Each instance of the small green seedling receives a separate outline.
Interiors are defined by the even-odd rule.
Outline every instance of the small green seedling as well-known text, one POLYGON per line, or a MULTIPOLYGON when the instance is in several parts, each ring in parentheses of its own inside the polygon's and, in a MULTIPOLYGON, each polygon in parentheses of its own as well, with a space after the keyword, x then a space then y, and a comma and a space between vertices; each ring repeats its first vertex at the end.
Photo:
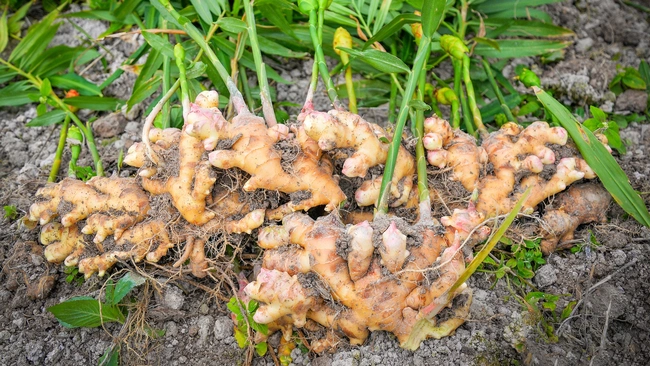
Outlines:
MULTIPOLYGON (((237 323, 234 329, 234 335, 240 348, 245 348, 251 345, 249 330, 249 324, 252 329, 265 335, 268 334, 268 329, 267 325, 258 323, 254 321, 253 316, 259 307, 259 303, 255 300, 251 300, 246 304, 234 297, 230 299, 227 305, 228 309, 236 316, 236 321, 237 323), (241 314, 244 309, 245 315, 241 314)), ((259 356, 263 356, 267 353, 268 346, 266 342, 261 342, 254 346, 256 352, 259 356)))
MULTIPOLYGON (((596 132, 604 134, 608 141, 608 145, 616 150, 621 154, 625 154, 626 150, 625 146, 620 137, 620 125, 615 121, 608 121, 608 117, 607 114, 597 107, 591 106, 590 110, 592 117, 584 121, 583 125, 593 132, 596 133, 596 132)), ((624 126, 628 126, 626 122, 624 126)))
POLYGON ((66 277, 66 282, 70 284, 74 283, 75 285, 80 286, 85 282, 84 276, 83 275, 79 273, 78 268, 73 266, 66 266, 64 270, 64 272, 67 276, 66 277))
POLYGON ((629 89, 642 90, 646 90, 647 86, 645 81, 640 72, 636 69, 632 67, 627 67, 622 70, 619 69, 619 72, 612 80, 609 85, 610 90, 618 96, 626 90, 629 89))
POLYGON ((14 220, 18 217, 17 208, 15 205, 5 205, 4 207, 3 205, 4 214, 4 218, 10 220, 14 220))

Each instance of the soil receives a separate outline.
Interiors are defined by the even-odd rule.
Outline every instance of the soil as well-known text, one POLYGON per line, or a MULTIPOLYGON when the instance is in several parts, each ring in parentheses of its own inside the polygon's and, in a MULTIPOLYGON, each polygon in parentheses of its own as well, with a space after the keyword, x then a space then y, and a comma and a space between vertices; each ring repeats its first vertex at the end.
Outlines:
MULTIPOLYGON (((607 223, 582 227, 576 235, 577 254, 566 251, 551 254, 531 282, 542 292, 559 295, 558 310, 573 301, 577 302, 573 315, 563 322, 532 311, 503 279, 495 283, 494 275, 479 272, 468 281, 474 293, 470 319, 451 336, 440 340, 428 340, 415 352, 401 349, 392 335, 375 331, 364 345, 356 348, 343 343, 335 353, 319 355, 292 350, 294 365, 583 365, 646 365, 650 356, 650 232, 625 215, 617 205, 610 206, 607 223), (555 332, 548 334, 542 325, 553 324, 555 332)), ((106 349, 124 332, 121 326, 113 323, 94 329, 68 329, 59 324, 46 308, 74 296, 98 296, 105 281, 94 276, 80 284, 68 284, 62 267, 48 264, 31 243, 37 241, 37 231, 28 231, 15 220, 1 219, 0 236, 0 365, 94 365, 106 349), (33 285, 46 276, 51 276, 35 291, 33 285)), ((636 67, 641 60, 650 61, 650 26, 647 14, 625 6, 621 0, 574 0, 545 6, 556 23, 576 31, 575 44, 569 48, 563 61, 543 66, 534 58, 518 59, 505 68, 505 77, 513 77, 516 64, 525 64, 538 72, 544 86, 565 102, 579 107, 594 103, 606 111, 626 112, 618 107, 631 108, 629 102, 617 99, 607 88, 619 65, 636 67)), ((240 365, 246 360, 246 352, 239 349, 233 336, 232 323, 224 303, 207 291, 215 283, 206 280, 189 282, 182 276, 167 277, 156 271, 150 286, 137 288, 132 296, 146 306, 144 318, 152 329, 166 331, 159 338, 147 339, 133 333, 129 347, 122 349, 122 364, 203 364, 240 365)), ((23 125, 36 115, 35 106, 0 109, 0 205, 15 205, 23 216, 32 202, 35 191, 45 183, 56 147, 57 128, 27 128, 23 125)), ((636 191, 650 193, 650 125, 632 124, 620 133, 629 143, 628 154, 617 157, 636 191)), ((103 133, 97 143, 108 174, 132 175, 135 169, 116 170, 117 155, 139 138, 146 102, 120 117, 120 129, 103 133)), ((279 71, 294 84, 276 86, 279 100, 301 104, 309 81, 311 62, 289 60, 279 71)), ((109 39, 103 43, 111 52, 108 73, 98 64, 84 76, 99 83, 143 42, 137 35, 124 40, 109 39)), ((126 72, 104 94, 123 98, 129 94, 135 76, 126 72)), ((70 45, 81 39, 74 27, 64 21, 55 40, 70 45)), ((95 36, 108 26, 98 21, 73 19, 79 26, 95 36)), ((383 125, 387 109, 361 110, 362 117, 383 125)), ((317 110, 327 110, 330 105, 322 89, 315 100, 317 110)), ((253 359, 253 365, 273 365, 271 356, 253 359)), ((453 195, 457 187, 450 185, 439 187, 443 195, 453 195)), ((268 341, 273 348, 279 346, 278 334, 268 341)), ((80 164, 90 164, 86 153, 80 164)), ((438 209, 435 214, 446 214, 447 208, 438 209)), ((644 194, 645 204, 649 205, 650 195, 644 194)), ((446 78, 444 67, 439 75, 446 78)))

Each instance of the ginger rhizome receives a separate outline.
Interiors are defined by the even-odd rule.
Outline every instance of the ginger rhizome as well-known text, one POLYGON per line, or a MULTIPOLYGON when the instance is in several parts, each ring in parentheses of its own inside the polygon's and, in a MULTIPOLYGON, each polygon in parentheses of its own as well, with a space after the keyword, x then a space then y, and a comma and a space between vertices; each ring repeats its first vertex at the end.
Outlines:
MULTIPOLYGON (((464 258, 458 250, 461 241, 448 242, 443 235, 437 235, 433 227, 413 226, 398 218, 385 219, 344 226, 334 213, 315 221, 304 214, 295 213, 284 218, 282 226, 268 226, 259 231, 259 245, 265 249, 262 273, 244 289, 247 295, 263 304, 254 316, 255 321, 269 325, 269 330, 282 330, 285 338, 291 337, 293 326, 312 328, 318 323, 328 331, 326 338, 311 342, 312 349, 318 352, 334 347, 342 334, 353 344, 363 344, 370 331, 383 330, 394 333, 402 345, 406 345, 410 338, 423 336, 410 333, 422 316, 419 311, 451 287, 464 269, 464 258)), ((466 305, 451 318, 441 321, 429 335, 438 338, 447 335, 462 323, 462 318, 468 314, 466 305)))
POLYGON ((484 241, 491 232, 485 220, 509 212, 527 188, 532 191, 524 206, 529 214, 548 198, 559 195, 541 219, 542 248, 546 254, 571 239, 575 229, 582 223, 601 220, 610 198, 596 183, 564 190, 577 181, 596 177, 592 170, 568 144, 566 130, 537 121, 524 128, 510 122, 478 143, 473 136, 451 128, 449 123, 435 116, 425 120, 423 142, 428 163, 431 202, 445 201, 432 182, 446 176, 463 190, 448 207, 448 216, 418 220, 397 216, 418 206, 413 182, 416 170, 413 148, 401 145, 390 187, 392 213, 374 219, 369 211, 347 212, 343 224, 339 209, 348 198, 360 206, 376 205, 392 135, 381 127, 346 111, 317 112, 306 106, 296 125, 269 125, 242 107, 230 121, 219 111, 217 92, 203 92, 187 107, 183 129, 145 129, 147 139, 130 147, 124 163, 140 169, 136 178, 94 178, 85 183, 71 178, 41 188, 25 222, 42 225, 40 238, 47 261, 79 267, 80 273, 102 275, 119 261, 159 262, 172 251, 178 253, 174 266, 187 264, 195 276, 204 277, 215 255, 215 243, 231 234, 253 233, 264 251, 260 275, 244 289, 245 295, 262 303, 254 318, 290 338, 293 328, 326 329, 326 337, 312 343, 312 349, 318 352, 334 347, 342 337, 361 345, 372 330, 393 332, 404 348, 415 349, 426 336, 438 338, 450 334, 466 320, 472 293, 465 285, 452 294, 446 293, 464 271, 467 259, 460 247, 484 241), (440 305, 446 298, 451 309, 430 318, 431 304, 440 305), (346 179, 351 197, 346 197, 339 179, 346 179))

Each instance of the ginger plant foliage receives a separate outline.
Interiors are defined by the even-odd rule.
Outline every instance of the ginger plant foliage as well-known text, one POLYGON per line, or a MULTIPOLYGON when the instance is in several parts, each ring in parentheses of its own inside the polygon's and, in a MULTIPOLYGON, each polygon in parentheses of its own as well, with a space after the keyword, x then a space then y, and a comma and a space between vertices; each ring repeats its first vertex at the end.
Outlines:
MULTIPOLYGON (((525 189, 532 189, 524 208, 531 213, 542 200, 561 192, 578 180, 595 178, 594 172, 567 143, 567 131, 538 121, 525 128, 510 123, 487 137, 481 143, 435 116, 426 120, 424 141, 431 179, 440 179, 437 169, 449 169, 449 179, 459 182, 467 193, 476 192, 467 207, 456 206, 451 215, 432 220, 420 212, 421 220, 398 217, 401 209, 417 208, 417 193, 411 189, 415 173, 413 152, 405 145, 401 145, 390 191, 393 213, 371 219, 361 211, 342 222, 337 207, 347 199, 340 182, 344 175, 357 186, 344 188, 360 208, 377 202, 381 168, 386 160, 386 147, 392 136, 380 127, 352 113, 337 110, 326 113, 305 109, 296 125, 268 127, 264 120, 243 109, 229 121, 219 111, 216 92, 204 92, 190 105, 183 129, 150 129, 150 146, 141 142, 131 146, 124 162, 140 169, 137 178, 97 177, 86 183, 69 178, 41 189, 25 221, 42 225, 40 238, 49 261, 78 267, 83 275, 103 274, 119 261, 160 261, 173 247, 182 252, 174 266, 182 266, 187 260, 194 276, 206 276, 211 260, 204 247, 208 239, 234 233, 257 233, 259 246, 265 250, 260 275, 244 288, 244 295, 261 303, 254 320, 268 325, 269 333, 280 330, 290 338, 294 327, 327 330, 324 338, 311 343, 316 352, 335 347, 342 335, 353 344, 361 344, 374 329, 393 332, 404 347, 418 347, 422 334, 413 334, 416 325, 425 315, 424 309, 450 290, 465 269, 465 258, 460 246, 485 241, 490 231, 484 220, 510 211, 525 189), (321 206, 323 214, 314 220, 304 212, 321 206), (278 200, 262 199, 280 192, 278 200)), ((583 210, 571 203, 571 212, 564 208, 539 231, 549 241, 548 252, 559 239, 568 238, 580 223, 598 219, 588 209, 607 207, 609 196, 593 194, 583 210), (563 223, 562 215, 571 217, 570 223, 563 223)), ((472 290, 463 285, 448 297, 450 310, 439 313, 426 335, 437 338, 451 334, 468 316, 472 290)), ((258 333, 256 341, 264 341, 266 335, 258 333)))

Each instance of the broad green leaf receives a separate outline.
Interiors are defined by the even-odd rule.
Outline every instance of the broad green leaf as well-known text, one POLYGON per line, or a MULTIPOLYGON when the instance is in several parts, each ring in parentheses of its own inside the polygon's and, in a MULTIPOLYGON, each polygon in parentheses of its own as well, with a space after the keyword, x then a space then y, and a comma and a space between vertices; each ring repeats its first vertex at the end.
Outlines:
POLYGON ((190 0, 196 12, 203 22, 210 24, 213 22, 212 14, 209 6, 210 5, 206 4, 215 0, 190 0))
POLYGON ((146 41, 152 48, 157 50, 164 55, 174 60, 174 54, 173 47, 169 41, 166 37, 143 30, 142 35, 146 41))
POLYGON ((9 35, 9 29, 7 19, 7 11, 5 7, 5 10, 0 18, 0 52, 4 51, 8 43, 9 35))
POLYGON ((398 57, 388 53, 373 49, 369 49, 362 51, 342 47, 338 47, 338 49, 346 52, 352 57, 356 58, 366 63, 380 71, 387 73, 408 73, 411 71, 406 64, 400 59, 398 57))
POLYGON ((474 9, 480 12, 487 14, 492 14, 501 12, 515 10, 520 12, 525 13, 527 7, 532 7, 559 2, 563 0, 488 0, 476 6, 474 9))
POLYGON ((484 24, 487 30, 486 38, 492 38, 496 36, 490 33, 495 28, 505 27, 504 31, 499 31, 499 35, 504 36, 519 37, 517 36, 530 37, 567 37, 575 35, 571 30, 551 24, 549 24, 537 21, 525 20, 516 20, 492 18, 484 19, 484 24))
POLYGON ((63 326, 68 328, 87 327, 91 328, 100 326, 105 323, 112 322, 124 323, 125 318, 124 314, 120 311, 118 307, 100 303, 98 300, 87 297, 73 298, 46 309, 52 313, 63 326))
POLYGON ((56 109, 49 112, 43 114, 33 119, 25 125, 27 127, 42 127, 60 123, 64 120, 66 113, 62 110, 56 109))
POLYGON ((535 40, 501 39, 495 41, 499 46, 499 51, 491 46, 479 44, 474 48, 474 54, 491 58, 516 58, 541 55, 563 49, 570 45, 571 41, 535 40))
POLYGON ((58 14, 57 10, 47 15, 38 23, 31 26, 28 30, 25 36, 12 52, 8 61, 24 69, 29 69, 33 62, 39 59, 46 48, 56 33, 61 23, 53 24, 58 14))
POLYGON ((54 86, 60 89, 68 90, 73 89, 79 92, 80 95, 85 96, 92 96, 90 95, 102 96, 101 91, 98 86, 90 82, 81 76, 74 73, 70 73, 65 75, 59 76, 53 76, 49 78, 54 86))
POLYGON ((631 69, 623 75, 622 80, 623 84, 629 88, 633 89, 642 90, 646 90, 646 84, 639 74, 637 70, 631 69), (630 72, 633 70, 635 72, 630 72))
POLYGON ((135 273, 129 271, 116 283, 115 288, 110 299, 107 295, 107 303, 110 305, 117 305, 132 289, 141 285, 147 282, 145 278, 135 273))
POLYGON ((422 25, 423 35, 431 38, 438 28, 441 22, 444 18, 446 0, 428 0, 423 3, 421 21, 422 25))
POLYGON ((232 17, 225 17, 220 19, 217 23, 223 29, 228 32, 235 33, 239 33, 243 31, 246 31, 247 27, 246 23, 240 19, 232 17))
POLYGON ((268 342, 261 342, 255 345, 256 354, 257 353, 260 357, 263 357, 266 353, 268 348, 267 343, 268 342))
POLYGON ((67 104, 78 108, 87 109, 98 111, 114 111, 120 108, 125 102, 120 99, 107 97, 87 96, 77 96, 79 97, 66 98, 62 101, 67 104))
POLYGON ((590 112, 592 116, 596 119, 601 122, 605 122, 607 119, 607 114, 601 110, 601 109, 594 106, 590 106, 590 112))
POLYGON ((49 96, 52 92, 52 86, 50 80, 46 78, 42 81, 41 86, 39 91, 41 96, 45 97, 49 96))
POLYGON ((378 32, 366 42, 362 48, 364 50, 374 43, 383 41, 385 39, 400 31, 404 25, 420 22, 422 17, 414 14, 400 14, 394 18, 387 24, 378 32))
POLYGON ((236 340, 240 348, 245 348, 248 343, 248 340, 246 334, 244 334, 238 327, 234 327, 234 337, 236 340))
POLYGON ((535 94, 540 101, 567 131, 580 151, 583 158, 594 171, 617 203, 628 213, 643 225, 650 226, 650 214, 641 198, 631 186, 625 173, 603 145, 588 129, 582 127, 568 110, 560 103, 541 89, 534 88, 535 94))

